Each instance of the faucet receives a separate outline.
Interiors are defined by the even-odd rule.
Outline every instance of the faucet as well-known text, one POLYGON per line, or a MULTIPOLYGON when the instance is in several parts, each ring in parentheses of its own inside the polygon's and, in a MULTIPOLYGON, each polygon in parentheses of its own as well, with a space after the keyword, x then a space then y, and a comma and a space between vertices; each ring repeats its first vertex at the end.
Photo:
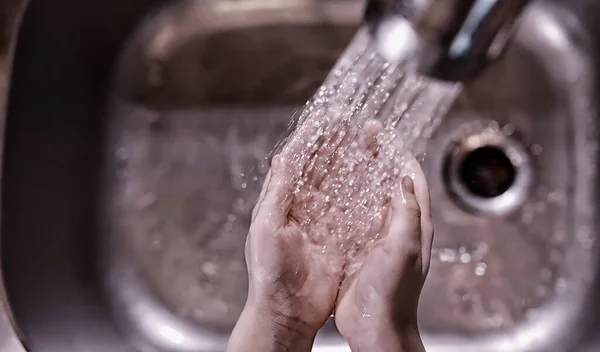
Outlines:
POLYGON ((379 53, 388 61, 402 65, 405 70, 419 73, 446 81, 463 82, 474 78, 491 62, 495 61, 503 52, 519 17, 529 0, 369 0, 365 12, 365 19, 369 30, 375 41, 379 53))

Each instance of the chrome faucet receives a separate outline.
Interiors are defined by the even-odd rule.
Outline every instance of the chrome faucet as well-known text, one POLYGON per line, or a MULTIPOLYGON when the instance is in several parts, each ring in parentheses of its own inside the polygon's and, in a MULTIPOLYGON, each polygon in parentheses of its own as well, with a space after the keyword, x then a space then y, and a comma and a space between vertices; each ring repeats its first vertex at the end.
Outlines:
POLYGON ((512 32, 516 22, 529 0, 369 0, 365 14, 365 19, 381 53, 388 61, 403 64, 407 70, 416 71, 442 80, 463 81, 473 78, 488 64, 500 56, 512 32))

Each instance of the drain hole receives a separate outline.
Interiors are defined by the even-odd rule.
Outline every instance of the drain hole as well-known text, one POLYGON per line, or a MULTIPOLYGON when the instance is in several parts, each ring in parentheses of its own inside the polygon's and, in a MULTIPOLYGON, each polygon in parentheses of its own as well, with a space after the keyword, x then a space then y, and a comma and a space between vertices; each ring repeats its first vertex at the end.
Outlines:
POLYGON ((491 146, 486 146, 474 150, 467 155, 460 166, 459 173, 460 180, 472 194, 485 198, 493 198, 501 195, 507 191, 515 181, 517 172, 515 167, 502 149, 491 146))
POLYGON ((508 137, 502 134, 486 131, 464 137, 460 140, 451 142, 443 165, 444 181, 449 196, 464 210, 474 213, 485 213, 497 216, 502 216, 510 213, 522 205, 526 200, 532 186, 534 170, 529 155, 520 141, 508 137))

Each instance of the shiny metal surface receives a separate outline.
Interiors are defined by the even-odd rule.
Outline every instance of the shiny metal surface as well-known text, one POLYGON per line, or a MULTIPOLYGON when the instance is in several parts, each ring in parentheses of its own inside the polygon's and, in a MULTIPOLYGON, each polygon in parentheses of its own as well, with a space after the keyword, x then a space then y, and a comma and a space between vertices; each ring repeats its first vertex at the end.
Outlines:
MULTIPOLYGON (((2 95, 0 98, 0 105, 2 108, 2 112, 0 116, 0 127, 3 134, 6 120, 6 109, 8 94, 7 87, 9 84, 9 73, 12 68, 12 59, 15 49, 15 41, 12 39, 19 28, 25 4, 19 1, 9 1, 4 3, 0 6, 2 19, 0 21, 3 27, 1 35, 0 48, 2 54, 0 54, 0 91, 2 95)), ((0 352, 26 352, 20 332, 16 326, 10 305, 6 293, 3 274, 4 273, 0 272, 0 352)))
MULTIPOLYGON (((350 40, 362 17, 362 3, 351 1, 162 1, 33 0, 24 16, 14 60, 3 154, 1 248, 2 271, 9 304, 31 352, 221 351, 245 298, 246 276, 243 264, 243 246, 249 211, 258 188, 268 152, 287 129, 291 114, 311 95, 350 40), (241 178, 255 164, 258 169, 241 178)), ((421 303, 421 324, 428 352, 480 351, 587 352, 600 348, 595 332, 600 326, 600 313, 594 301, 600 292, 597 256, 597 90, 600 4, 565 1, 534 2, 501 59, 469 84, 430 142, 425 165, 432 193, 436 238, 432 268, 421 303), (510 211, 475 212, 455 201, 444 179, 444 165, 456 144, 482 134, 496 138, 479 138, 480 145, 499 144, 514 148, 526 160, 531 182, 510 211)), ((315 351, 349 351, 330 324, 320 333, 315 351)), ((10 345, 0 352, 21 352, 10 345)))
MULTIPOLYGON (((444 168, 445 185, 455 201, 465 207, 467 211, 479 213, 486 213, 494 215, 507 215, 520 208, 530 195, 532 185, 534 181, 533 169, 535 168, 530 157, 531 151, 524 148, 523 143, 499 128, 484 128, 479 131, 473 131, 455 141, 453 145, 448 146, 448 155, 444 168), (469 167, 476 168, 494 168, 488 171, 496 175, 478 175, 474 172, 465 175, 464 168, 469 166, 464 163, 477 164, 469 167), (489 184, 488 189, 475 189, 469 185, 477 181, 478 177, 483 178, 479 181, 484 186, 489 184), (477 152, 484 153, 478 159, 470 160, 468 156, 474 156, 477 152), (498 159, 505 156, 507 165, 502 165, 498 159), (495 181, 494 178, 506 178, 502 181, 495 181), (494 185, 494 182, 507 184, 498 186, 494 185)), ((485 169, 478 172, 485 173, 485 169)))
POLYGON ((444 80, 461 81, 472 79, 492 61, 496 60, 503 51, 505 43, 514 30, 513 26, 529 0, 505 1, 481 0, 371 0, 367 4, 365 17, 377 42, 381 52, 389 61, 404 62, 407 68, 444 80))

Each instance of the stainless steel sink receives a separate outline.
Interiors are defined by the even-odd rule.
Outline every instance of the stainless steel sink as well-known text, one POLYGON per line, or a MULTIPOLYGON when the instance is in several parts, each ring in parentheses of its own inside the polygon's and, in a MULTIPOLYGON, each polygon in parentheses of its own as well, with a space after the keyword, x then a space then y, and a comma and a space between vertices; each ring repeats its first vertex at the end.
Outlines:
MULTIPOLYGON (((269 152, 288 129, 292 114, 310 97, 353 36, 361 20, 362 1, 252 0, 187 1, 31 0, 18 33, 6 119, 2 183, 1 261, 7 299, 1 307, 11 327, 0 328, 0 336, 22 336, 23 345, 34 352, 222 351, 245 299, 247 281, 242 254, 248 215, 268 163, 269 152)), ((600 311, 595 300, 600 291, 596 258, 597 216, 597 85, 600 6, 590 1, 539 1, 530 7, 503 60, 468 85, 429 143, 424 165, 431 184, 436 235, 433 266, 421 303, 421 324, 428 351, 524 351, 543 352, 596 351, 600 346, 594 331, 600 328, 600 311)), ((331 323, 321 331, 314 349, 318 351, 349 351, 331 323)), ((0 352, 24 351, 21 347, 0 344, 0 352)))

